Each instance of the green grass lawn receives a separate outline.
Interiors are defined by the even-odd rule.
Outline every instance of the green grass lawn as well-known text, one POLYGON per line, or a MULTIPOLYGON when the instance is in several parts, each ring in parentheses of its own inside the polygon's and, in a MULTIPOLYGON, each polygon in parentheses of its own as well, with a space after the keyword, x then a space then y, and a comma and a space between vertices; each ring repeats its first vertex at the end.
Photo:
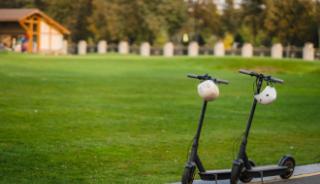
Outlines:
POLYGON ((221 98, 209 104, 201 141, 200 154, 207 169, 230 168, 238 143, 237 139, 244 130, 251 104, 253 78, 238 74, 237 70, 241 68, 252 69, 272 74, 285 80, 285 85, 277 85, 278 99, 274 104, 265 106, 258 105, 249 141, 248 154, 258 164, 275 164, 283 154, 292 154, 296 159, 298 165, 320 162, 320 63, 295 60, 273 60, 265 58, 244 59, 237 57, 218 58, 209 56, 196 58, 180 57, 169 58, 107 55, 71 56, 50 57, 31 55, 0 54, 0 183, 157 183, 175 182, 179 180, 186 160, 187 149, 194 134, 201 105, 201 100, 196 91, 197 81, 186 78, 186 73, 208 73, 230 81, 230 85, 220 87, 221 98))

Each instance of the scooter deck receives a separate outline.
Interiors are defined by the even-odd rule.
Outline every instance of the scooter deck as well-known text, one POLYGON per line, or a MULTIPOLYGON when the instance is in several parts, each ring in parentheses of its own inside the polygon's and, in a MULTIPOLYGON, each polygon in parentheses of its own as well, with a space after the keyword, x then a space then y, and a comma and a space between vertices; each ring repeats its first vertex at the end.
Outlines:
POLYGON ((287 171, 288 167, 284 166, 273 165, 269 165, 267 166, 262 166, 252 167, 252 169, 246 171, 249 175, 256 178, 257 177, 261 177, 270 176, 279 175, 287 171))
POLYGON ((229 169, 223 169, 219 170, 211 170, 203 172, 199 172, 200 178, 203 180, 211 180, 209 181, 215 180, 219 180, 230 179, 231 174, 231 170, 229 169))

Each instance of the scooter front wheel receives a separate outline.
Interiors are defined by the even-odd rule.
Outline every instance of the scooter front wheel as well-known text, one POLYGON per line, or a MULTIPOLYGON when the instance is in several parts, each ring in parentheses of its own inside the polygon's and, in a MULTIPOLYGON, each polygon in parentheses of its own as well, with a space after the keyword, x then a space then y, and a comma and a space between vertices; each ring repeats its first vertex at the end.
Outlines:
POLYGON ((230 183, 231 184, 237 184, 243 167, 243 161, 241 160, 234 160, 231 172, 230 183))
POLYGON ((279 164, 281 166, 285 166, 287 167, 287 171, 283 174, 282 174, 279 176, 283 179, 287 179, 290 178, 293 174, 295 166, 295 161, 293 157, 289 156, 284 156, 281 160, 279 164))
MULTIPOLYGON (((252 182, 250 181, 254 178, 251 176, 245 171, 246 172, 241 173, 240 178, 239 177, 240 181, 242 181, 243 183, 247 183, 252 182)), ((250 160, 248 161, 250 165, 250 167, 254 167, 256 164, 255 165, 254 161, 250 160)))
POLYGON ((181 183, 184 184, 192 184, 194 179, 196 167, 195 168, 195 164, 189 163, 188 163, 185 168, 182 176, 181 183))

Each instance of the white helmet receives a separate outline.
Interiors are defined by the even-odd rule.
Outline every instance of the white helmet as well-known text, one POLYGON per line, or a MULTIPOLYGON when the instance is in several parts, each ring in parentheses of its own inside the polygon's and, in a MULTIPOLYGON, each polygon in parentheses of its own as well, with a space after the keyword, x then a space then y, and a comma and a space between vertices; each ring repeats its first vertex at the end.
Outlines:
POLYGON ((206 101, 211 101, 215 99, 219 96, 219 89, 217 85, 211 80, 206 80, 202 82, 198 85, 198 92, 199 96, 203 98, 206 101))
POLYGON ((271 86, 266 86, 266 87, 263 91, 258 94, 254 96, 257 101, 261 104, 269 104, 273 102, 277 97, 277 93, 275 88, 271 86))

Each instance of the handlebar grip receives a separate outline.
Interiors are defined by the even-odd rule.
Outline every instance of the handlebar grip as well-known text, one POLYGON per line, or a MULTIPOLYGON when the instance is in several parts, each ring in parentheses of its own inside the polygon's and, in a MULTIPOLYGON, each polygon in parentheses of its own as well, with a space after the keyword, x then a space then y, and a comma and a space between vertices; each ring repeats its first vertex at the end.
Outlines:
POLYGON ((194 74, 187 74, 187 77, 192 78, 199 79, 199 76, 194 74))
POLYGON ((284 80, 272 77, 270 79, 271 82, 282 83, 280 84, 284 83, 284 80))
POLYGON ((252 71, 241 69, 240 68, 239 73, 250 75, 252 74, 252 71))
POLYGON ((216 82, 220 84, 229 84, 229 81, 220 79, 216 79, 216 82))

